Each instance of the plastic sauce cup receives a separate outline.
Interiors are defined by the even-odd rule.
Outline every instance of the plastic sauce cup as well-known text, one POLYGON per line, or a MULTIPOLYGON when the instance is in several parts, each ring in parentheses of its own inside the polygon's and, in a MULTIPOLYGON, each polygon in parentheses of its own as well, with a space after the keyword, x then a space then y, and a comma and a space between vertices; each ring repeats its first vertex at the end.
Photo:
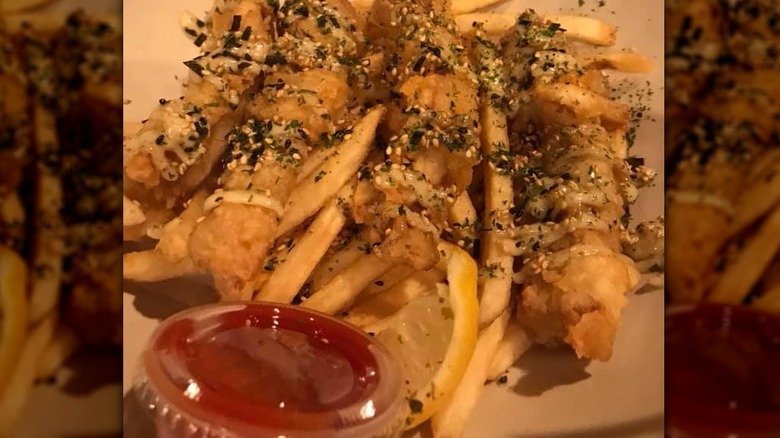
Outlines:
POLYGON ((402 409, 401 372, 389 353, 360 330, 326 315, 297 307, 270 303, 226 303, 192 308, 168 318, 154 332, 141 358, 140 371, 134 385, 135 395, 154 423, 159 438, 262 438, 266 437, 305 438, 346 438, 397 437, 402 431, 402 409))
POLYGON ((668 434, 672 438, 772 438, 780 436, 780 317, 743 307, 702 303, 697 305, 678 306, 668 310, 666 320, 666 369, 668 434))

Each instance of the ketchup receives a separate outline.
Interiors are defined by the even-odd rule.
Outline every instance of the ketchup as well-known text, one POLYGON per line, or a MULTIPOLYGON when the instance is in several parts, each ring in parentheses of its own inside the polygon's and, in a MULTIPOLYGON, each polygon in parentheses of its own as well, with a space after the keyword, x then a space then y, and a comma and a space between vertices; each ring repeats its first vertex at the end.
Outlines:
POLYGON ((780 318, 745 308, 708 304, 701 304, 692 308, 670 313, 666 324, 666 362, 667 410, 670 425, 680 431, 687 431, 690 436, 727 436, 734 433, 741 437, 754 436, 780 436, 780 318))
POLYGON ((395 436, 400 426, 401 387, 398 369, 388 354, 369 337, 357 329, 325 315, 296 307, 266 303, 241 303, 212 305, 191 309, 170 318, 158 328, 142 358, 144 372, 137 387, 141 400, 152 401, 160 436, 173 437, 201 436, 203 431, 219 429, 230 431, 235 437, 320 436, 395 436))

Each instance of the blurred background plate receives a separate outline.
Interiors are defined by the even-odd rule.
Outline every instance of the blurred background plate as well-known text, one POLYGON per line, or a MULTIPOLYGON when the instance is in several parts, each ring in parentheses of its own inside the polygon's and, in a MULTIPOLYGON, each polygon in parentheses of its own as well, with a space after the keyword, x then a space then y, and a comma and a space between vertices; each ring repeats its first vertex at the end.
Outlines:
MULTIPOLYGON (((510 372, 505 385, 488 384, 465 433, 465 437, 562 438, 629 437, 646 438, 663 436, 664 378, 664 298, 662 290, 631 296, 618 334, 612 360, 607 363, 578 360, 570 350, 533 350, 521 359, 510 372)), ((514 0, 493 8, 499 11, 517 12, 528 6, 544 14, 571 13, 598 17, 618 26, 618 44, 613 50, 636 49, 647 55, 657 68, 649 75, 614 75, 614 83, 626 89, 627 103, 647 105, 631 154, 645 156, 646 164, 660 171, 655 187, 644 189, 632 212, 635 219, 648 219, 663 214, 663 37, 663 1, 640 2, 633 0, 514 0)), ((212 0, 132 0, 124 4, 124 98, 130 101, 125 107, 125 122, 137 122, 145 118, 161 96, 170 99, 179 96, 179 79, 187 74, 182 62, 196 55, 196 50, 178 27, 180 13, 187 8, 197 15, 210 8, 212 0)), ((124 296, 124 391, 130 388, 137 359, 148 337, 160 319, 189 306, 214 300, 215 296, 205 280, 191 279, 156 285, 129 285, 124 296)))
MULTIPOLYGON (((82 351, 66 363, 52 381, 35 387, 18 423, 13 437, 30 438, 100 438, 121 436, 121 428, 122 394, 120 384, 121 357, 118 348, 95 351, 82 351)), ((93 14, 104 15, 121 15, 121 0, 61 0, 50 2, 45 7, 24 13, 62 14, 64 24, 66 15, 79 8, 93 14)))

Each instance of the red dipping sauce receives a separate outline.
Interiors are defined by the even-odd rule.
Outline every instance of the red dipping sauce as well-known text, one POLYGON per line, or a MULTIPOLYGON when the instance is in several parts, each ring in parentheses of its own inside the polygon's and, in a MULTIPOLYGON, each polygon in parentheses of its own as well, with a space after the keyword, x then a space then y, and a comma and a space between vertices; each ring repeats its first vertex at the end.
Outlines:
POLYGON ((703 303, 696 305, 674 308, 667 311, 665 340, 666 344, 666 408, 671 437, 738 437, 743 438, 780 437, 780 318, 747 308, 703 303))
POLYGON ((139 398, 155 419, 159 438, 209 437, 390 437, 399 435, 401 427, 400 409, 402 405, 400 372, 388 353, 360 330, 325 315, 297 307, 268 303, 239 303, 203 306, 180 313, 163 322, 153 335, 142 359, 143 372, 135 387, 139 398))

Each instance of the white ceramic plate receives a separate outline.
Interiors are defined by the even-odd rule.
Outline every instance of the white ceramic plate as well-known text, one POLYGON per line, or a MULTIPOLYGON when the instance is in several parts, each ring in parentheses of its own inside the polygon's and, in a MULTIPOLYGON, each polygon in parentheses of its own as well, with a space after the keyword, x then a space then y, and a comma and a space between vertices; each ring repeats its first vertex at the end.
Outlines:
MULTIPOLYGON (((506 385, 488 384, 464 435, 469 438, 486 437, 663 437, 663 350, 664 302, 662 290, 631 297, 618 335, 612 360, 606 364, 579 360, 568 350, 534 350, 522 358, 511 371, 506 385)), ((651 75, 621 76, 615 80, 627 78, 638 86, 635 90, 653 90, 652 97, 642 101, 650 107, 640 128, 632 154, 645 156, 647 164, 661 171, 656 187, 644 190, 633 212, 636 219, 652 218, 663 212, 663 1, 607 0, 601 7, 598 0, 561 0, 514 0, 494 8, 499 11, 516 12, 530 6, 541 13, 571 13, 595 16, 619 26, 617 48, 634 48, 649 56, 657 68, 651 75)), ((131 101, 125 108, 125 121, 136 122, 144 118, 159 99, 178 97, 179 83, 176 76, 183 77, 187 70, 181 63, 197 54, 195 49, 178 28, 178 16, 186 8, 198 14, 211 7, 211 0, 132 0, 124 4, 124 74, 125 97, 131 101)), ((181 282, 146 286, 124 295, 124 391, 130 388, 137 357, 159 319, 189 306, 214 300, 214 294, 204 282, 194 279, 181 282)))

